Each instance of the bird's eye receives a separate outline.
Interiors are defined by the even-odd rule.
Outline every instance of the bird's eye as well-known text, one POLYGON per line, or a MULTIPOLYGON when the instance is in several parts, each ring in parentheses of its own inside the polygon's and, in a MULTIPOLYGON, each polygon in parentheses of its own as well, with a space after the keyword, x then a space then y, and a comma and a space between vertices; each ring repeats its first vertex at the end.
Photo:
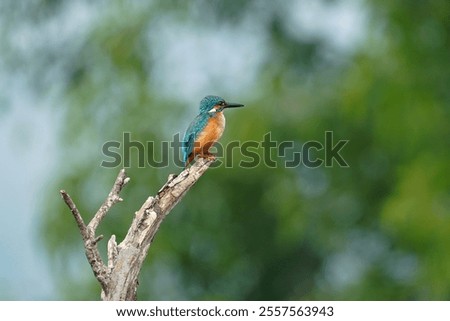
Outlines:
POLYGON ((220 104, 220 106, 225 106, 225 101, 221 101, 220 104))

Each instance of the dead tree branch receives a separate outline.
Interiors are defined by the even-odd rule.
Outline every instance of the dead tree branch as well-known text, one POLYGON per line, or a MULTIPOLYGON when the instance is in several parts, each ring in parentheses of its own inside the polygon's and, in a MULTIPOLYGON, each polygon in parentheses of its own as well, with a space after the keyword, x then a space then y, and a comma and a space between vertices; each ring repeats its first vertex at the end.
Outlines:
POLYGON ((103 236, 95 236, 96 229, 113 205, 121 201, 119 194, 130 179, 126 174, 124 168, 120 171, 108 196, 88 225, 85 224, 75 204, 69 195, 63 189, 59 192, 74 216, 84 242, 86 256, 96 277, 102 288, 102 300, 136 300, 139 273, 154 237, 157 232, 162 221, 210 166, 214 160, 200 158, 196 163, 178 175, 170 175, 168 180, 155 196, 150 196, 135 214, 127 234, 122 242, 118 245, 114 234, 109 240, 107 247, 107 265, 103 262, 98 249, 98 242, 103 236))

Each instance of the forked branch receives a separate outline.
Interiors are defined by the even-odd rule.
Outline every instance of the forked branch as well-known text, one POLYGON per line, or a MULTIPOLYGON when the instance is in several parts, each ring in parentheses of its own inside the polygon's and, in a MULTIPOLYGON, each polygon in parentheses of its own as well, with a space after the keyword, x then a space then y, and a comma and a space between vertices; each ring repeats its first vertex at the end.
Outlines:
POLYGON ((138 276, 153 239, 158 230, 161 223, 164 219, 208 168, 214 160, 200 158, 196 163, 178 175, 170 175, 168 180, 155 196, 150 196, 136 213, 126 236, 118 246, 114 234, 108 242, 108 264, 103 262, 98 249, 98 242, 103 236, 95 236, 97 228, 112 206, 118 202, 122 201, 118 194, 129 181, 124 169, 120 171, 108 196, 87 226, 71 197, 64 190, 60 191, 62 197, 74 216, 84 242, 85 252, 95 276, 102 286, 102 300, 136 300, 136 295, 138 282, 138 276))

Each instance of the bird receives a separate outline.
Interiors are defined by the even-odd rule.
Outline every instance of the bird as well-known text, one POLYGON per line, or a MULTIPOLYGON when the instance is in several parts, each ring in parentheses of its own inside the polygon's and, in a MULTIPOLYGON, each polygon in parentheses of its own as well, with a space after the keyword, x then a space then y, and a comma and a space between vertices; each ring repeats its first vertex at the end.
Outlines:
POLYGON ((182 145, 183 156, 183 160, 186 169, 195 158, 198 155, 203 158, 214 159, 215 155, 209 152, 209 149, 219 140, 223 133, 225 128, 225 122, 224 109, 229 108, 243 107, 245 105, 238 103, 229 103, 219 96, 209 95, 200 100, 199 113, 188 127, 185 133, 182 145))

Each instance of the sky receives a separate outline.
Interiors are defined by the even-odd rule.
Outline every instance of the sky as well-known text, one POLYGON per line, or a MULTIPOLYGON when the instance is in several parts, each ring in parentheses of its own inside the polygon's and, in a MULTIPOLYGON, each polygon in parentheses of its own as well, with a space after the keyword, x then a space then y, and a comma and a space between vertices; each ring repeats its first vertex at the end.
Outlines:
MULTIPOLYGON (((58 167, 58 134, 60 130, 62 115, 59 107, 64 105, 61 87, 57 85, 61 70, 58 65, 64 65, 64 57, 55 66, 50 74, 54 79, 56 89, 50 95, 40 95, 30 86, 27 71, 20 73, 0 72, 0 88, 9 88, 0 92, 0 149, 3 154, 0 160, 3 182, 0 186, 0 231, 3 240, 0 244, 0 300, 58 300, 58 292, 51 276, 51 268, 46 250, 37 228, 41 219, 43 196, 52 192, 47 190, 58 167)), ((155 53, 159 63, 153 74, 162 79, 160 92, 170 97, 175 87, 180 98, 196 104, 204 94, 207 83, 205 72, 223 82, 225 92, 231 93, 236 86, 243 92, 250 88, 258 68, 263 68, 265 39, 257 33, 257 26, 251 21, 238 26, 241 30, 236 38, 234 30, 225 28, 219 33, 206 30, 198 32, 193 25, 182 25, 168 18, 160 21, 162 25, 158 38, 149 32, 148 41, 156 44, 155 53), (237 74, 244 68, 255 72, 223 80, 223 73, 237 74), (230 42, 238 54, 232 55, 222 47, 230 42), (209 47, 215 54, 206 56, 200 48, 209 47), (248 55, 254 57, 249 61, 248 55)), ((325 8, 316 1, 292 1, 293 8, 287 17, 290 29, 300 37, 321 35, 337 50, 346 51, 357 46, 364 36, 364 22, 366 15, 359 0, 344 0, 325 8)), ((74 48, 79 45, 92 26, 99 9, 83 1, 72 1, 59 15, 36 30, 26 21, 19 21, 11 38, 16 50, 24 55, 24 59, 33 66, 36 51, 42 50, 42 43, 51 46, 64 46, 68 43, 74 48)), ((0 55, 0 70, 9 61, 0 55)), ((55 197, 59 197, 58 191, 54 190, 55 197)))
POLYGON ((4 183, 0 185, 1 201, 0 205, 1 217, 1 225, 0 229, 3 240, 0 244, 0 256, 2 260, 0 267, 0 299, 38 300, 51 299, 54 292, 54 285, 51 278, 45 250, 36 229, 39 224, 39 218, 43 192, 48 184, 56 159, 51 155, 56 155, 56 142, 57 126, 48 125, 57 120, 50 110, 19 107, 22 102, 16 101, 13 107, 7 114, 0 117, 0 148, 3 152, 0 162, 0 166, 3 170, 4 183))

